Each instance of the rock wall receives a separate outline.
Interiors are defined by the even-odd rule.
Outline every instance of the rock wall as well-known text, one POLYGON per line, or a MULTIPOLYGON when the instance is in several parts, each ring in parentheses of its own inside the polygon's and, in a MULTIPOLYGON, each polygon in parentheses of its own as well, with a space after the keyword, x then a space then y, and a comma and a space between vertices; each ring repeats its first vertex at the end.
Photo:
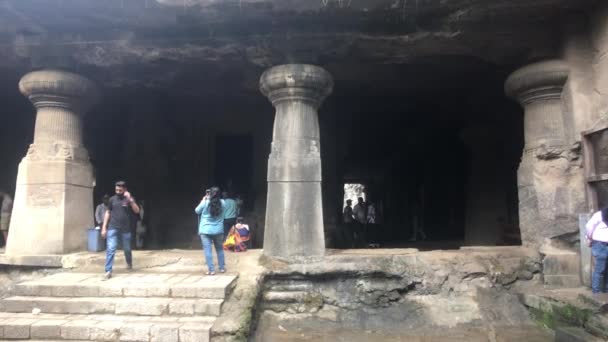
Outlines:
POLYGON ((539 255, 530 250, 515 248, 494 249, 474 248, 452 252, 408 253, 398 249, 394 255, 335 254, 327 257, 323 264, 287 264, 267 263, 269 270, 265 277, 259 309, 262 314, 277 321, 322 322, 340 327, 376 331, 406 332, 415 329, 438 327, 482 326, 496 324, 526 324, 530 322, 527 311, 508 290, 523 283, 533 283, 539 280, 541 267, 539 255))

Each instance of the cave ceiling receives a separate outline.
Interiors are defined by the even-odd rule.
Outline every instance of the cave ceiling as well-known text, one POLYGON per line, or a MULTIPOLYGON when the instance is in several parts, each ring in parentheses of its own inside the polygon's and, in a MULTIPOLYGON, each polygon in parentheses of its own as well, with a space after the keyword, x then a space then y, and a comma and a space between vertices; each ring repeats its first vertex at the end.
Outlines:
POLYGON ((191 85, 208 82, 238 84, 245 91, 257 92, 257 80, 264 69, 281 63, 313 63, 326 67, 339 82, 349 83, 352 87, 363 87, 356 81, 373 80, 390 90, 390 84, 417 87, 432 86, 440 82, 454 86, 460 84, 468 72, 482 73, 491 68, 508 70, 532 60, 554 56, 559 52, 560 24, 569 14, 589 12, 598 1, 591 0, 281 0, 0 0, 0 72, 21 72, 44 67, 63 67, 77 71, 108 87, 140 86, 165 88, 170 87, 184 93, 201 91, 191 85), (421 82, 406 82, 413 77, 421 82))

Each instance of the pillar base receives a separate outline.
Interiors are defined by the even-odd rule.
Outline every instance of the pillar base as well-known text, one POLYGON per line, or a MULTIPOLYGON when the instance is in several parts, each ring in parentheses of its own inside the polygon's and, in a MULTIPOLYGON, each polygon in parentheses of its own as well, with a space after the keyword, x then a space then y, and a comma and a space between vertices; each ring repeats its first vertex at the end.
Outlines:
POLYGON ((93 227, 93 185, 92 166, 87 162, 68 160, 35 160, 24 158, 19 166, 14 205, 9 232, 6 254, 11 255, 38 255, 61 254, 85 250, 87 244, 86 229, 93 227))
POLYGON ((265 232, 264 239, 264 255, 271 257, 289 258, 308 257, 319 257, 325 255, 325 248, 321 193, 321 182, 268 182, 268 189, 265 232))

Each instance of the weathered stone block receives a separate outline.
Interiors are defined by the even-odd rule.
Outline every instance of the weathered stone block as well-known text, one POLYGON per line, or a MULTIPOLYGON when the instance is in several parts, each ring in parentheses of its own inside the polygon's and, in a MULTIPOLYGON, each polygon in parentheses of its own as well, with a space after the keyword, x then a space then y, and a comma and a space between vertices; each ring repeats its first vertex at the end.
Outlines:
POLYGON ((134 286, 132 287, 127 287, 123 289, 123 292, 124 296, 137 297, 145 297, 147 296, 147 292, 148 290, 146 286, 134 286))
POLYGON ((60 297, 99 297, 99 286, 77 285, 72 286, 58 286, 53 288, 52 295, 60 297))
POLYGON ((31 338, 50 339, 61 339, 61 326, 69 321, 65 320, 41 320, 37 322, 34 322, 31 326, 31 338))
POLYGON ((91 330, 91 339, 97 341, 117 341, 120 336, 120 331, 125 323, 118 321, 106 321, 102 322, 98 322, 91 330))
POLYGON ((197 289, 195 286, 191 285, 176 285, 171 288, 171 295, 172 297, 181 298, 195 298, 197 295, 197 289))
POLYGON ((199 300, 195 302, 194 307, 194 312, 197 314, 204 315, 219 316, 221 312, 221 308, 222 306, 223 300, 203 299, 205 300, 199 300))
POLYGON ((91 330, 98 322, 90 320, 76 320, 65 323, 61 327, 61 335, 62 339, 75 340, 86 340, 90 339, 91 330))
POLYGON ((26 339, 30 338, 30 331, 31 323, 32 325, 36 320, 29 319, 15 319, 7 322, 4 326, 4 335, 3 333, 5 339, 26 339))
POLYGON ((573 253, 555 254, 549 254, 544 257, 543 262, 543 273, 547 275, 574 275, 578 276, 580 273, 580 260, 578 254, 571 252, 573 253))
POLYGON ((593 314, 586 323, 585 326, 586 329, 596 335, 608 340, 608 317, 601 315, 597 314, 593 314))
POLYGON ((150 330, 153 324, 145 323, 130 323, 123 326, 120 331, 121 333, 120 337, 120 341, 128 341, 139 342, 143 341, 147 342, 150 338, 150 330))
POLYGON ((140 315, 157 316, 162 315, 168 311, 168 301, 164 299, 157 299, 135 300, 126 299, 116 303, 115 313, 121 315, 140 315))
POLYGON ((192 324, 186 324, 179 329, 179 342, 208 342, 210 338, 210 331, 209 327, 205 326, 198 325, 192 324))
POLYGON ((576 276, 572 275, 544 275, 544 284, 548 285, 560 287, 571 288, 579 287, 581 284, 580 278, 577 274, 576 276))
POLYGON ((102 297, 119 297, 123 296, 123 288, 120 286, 101 286, 98 291, 99 291, 99 296, 102 297))
POLYGON ((151 342, 179 342, 179 330, 180 324, 154 324, 150 330, 150 334, 151 342))
POLYGON ((176 301, 172 301, 169 305, 169 313, 173 315, 193 315, 194 313, 194 301, 192 300, 174 300, 176 301))
POLYGON ((10 297, 3 300, 4 310, 8 312, 13 312, 17 313, 22 312, 31 312, 33 307, 33 303, 25 297, 10 297))
POLYGON ((598 342, 602 340, 590 334, 581 328, 575 327, 558 327, 555 332, 555 342, 598 342))
POLYGON ((52 296, 52 287, 47 285, 27 284, 17 284, 15 287, 15 295, 20 296, 52 296))
POLYGON ((171 290, 169 287, 157 286, 153 286, 148 288, 147 287, 146 296, 149 297, 169 297, 170 295, 171 290))

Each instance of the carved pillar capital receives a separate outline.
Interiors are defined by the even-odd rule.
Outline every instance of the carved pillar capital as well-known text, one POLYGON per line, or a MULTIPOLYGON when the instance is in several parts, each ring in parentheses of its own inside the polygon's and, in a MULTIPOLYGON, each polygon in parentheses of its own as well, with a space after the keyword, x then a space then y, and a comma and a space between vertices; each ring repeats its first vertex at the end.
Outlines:
POLYGON ((569 72, 569 67, 565 61, 557 60, 549 60, 528 65, 517 70, 510 75, 505 83, 505 93, 510 97, 517 100, 524 106, 537 101, 552 99, 560 99, 563 88, 568 78, 569 72))
POLYGON ((93 82, 83 77, 73 73, 57 70, 41 70, 26 74, 19 83, 19 89, 33 104, 37 110, 34 140, 28 151, 27 158, 33 160, 78 160, 88 163, 88 154, 82 143, 82 121, 81 117, 98 99, 97 89, 93 82))
POLYGON ((73 110, 78 114, 83 114, 98 100, 98 92, 96 86, 88 79, 73 73, 65 71, 49 69, 31 72, 22 77, 19 83, 19 88, 22 94, 28 97, 37 109, 48 107, 59 107, 73 110))
POLYGON ((287 64, 274 67, 263 73, 260 80, 260 89, 263 94, 268 97, 275 106, 284 101, 304 101, 313 104, 315 108, 318 108, 322 101, 332 92, 333 86, 333 80, 330 74, 322 68, 313 65, 301 64, 287 64))
POLYGON ((509 76, 505 83, 505 93, 510 97, 520 102, 524 109, 525 152, 531 152, 538 149, 549 149, 566 145, 566 138, 562 111, 561 94, 569 74, 569 66, 561 60, 550 60, 529 65, 518 70, 509 76))

